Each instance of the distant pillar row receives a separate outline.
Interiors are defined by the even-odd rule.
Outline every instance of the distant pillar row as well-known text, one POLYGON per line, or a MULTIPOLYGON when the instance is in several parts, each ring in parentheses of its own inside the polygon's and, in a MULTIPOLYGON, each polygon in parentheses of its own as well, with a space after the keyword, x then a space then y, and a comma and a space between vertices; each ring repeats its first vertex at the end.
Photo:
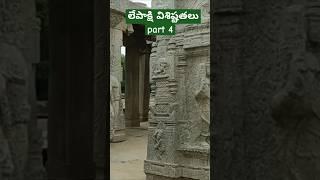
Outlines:
POLYGON ((150 88, 149 77, 149 67, 150 49, 151 51, 150 45, 147 44, 145 38, 144 29, 139 29, 142 27, 135 27, 135 32, 126 38, 125 42, 126 50, 126 105, 125 109, 126 127, 139 127, 141 122, 148 121, 149 101, 150 88))

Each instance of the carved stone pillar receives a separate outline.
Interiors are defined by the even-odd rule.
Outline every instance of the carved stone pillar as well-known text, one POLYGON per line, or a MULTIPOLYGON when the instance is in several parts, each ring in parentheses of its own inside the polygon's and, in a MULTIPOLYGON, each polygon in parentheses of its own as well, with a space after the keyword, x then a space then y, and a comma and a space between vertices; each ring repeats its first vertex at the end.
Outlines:
POLYGON ((108 18, 106 7, 108 2, 103 0, 95 0, 94 3, 94 18, 95 16, 94 25, 94 35, 95 39, 94 50, 94 62, 95 60, 94 69, 95 90, 94 93, 94 139, 94 160, 96 167, 95 180, 104 180, 108 178, 105 175, 105 171, 107 168, 107 161, 106 154, 108 146, 107 141, 107 132, 106 125, 108 117, 107 116, 107 95, 108 87, 106 86, 108 78, 110 72, 109 72, 106 59, 109 57, 106 57, 107 44, 109 41, 107 34, 107 25, 106 18, 108 18))
MULTIPOLYGON (((6 50, 2 49, 5 53, 1 52, 4 56, 7 52, 7 58, 2 59, 2 73, 7 73, 4 67, 8 65, 6 62, 11 55, 12 60, 10 60, 13 64, 7 67, 7 71, 11 71, 7 78, 22 71, 26 71, 19 77, 16 80, 23 78, 23 83, 17 83, 25 86, 24 88, 20 88, 8 90, 15 96, 18 97, 15 93, 20 94, 18 99, 11 99, 10 102, 14 103, 10 108, 14 115, 11 119, 11 121, 18 119, 19 123, 13 123, 11 128, 5 127, 6 132, 6 136, 12 135, 9 140, 9 146, 11 150, 12 158, 15 167, 14 174, 11 178, 16 179, 20 178, 40 180, 44 179, 44 169, 42 165, 41 146, 42 145, 40 132, 37 126, 37 117, 35 87, 35 66, 39 61, 39 21, 36 17, 35 0, 17 1, 5 1, 0 2, 1 6, 0 11, 2 28, 0 34, 1 42, 11 46, 3 46, 0 48, 11 47, 6 50), (30 106, 30 109, 26 108, 21 108, 22 105, 26 106, 30 106), (24 105, 25 98, 27 99, 28 103, 24 105), (24 57, 16 57, 21 55, 24 57), (17 111, 14 109, 21 109, 17 111), (23 91, 27 92, 26 95, 23 91)), ((11 83, 16 81, 10 80, 11 83)))
POLYGON ((110 139, 112 142, 116 142, 125 140, 125 122, 123 110, 123 105, 121 99, 121 94, 124 92, 121 92, 121 83, 123 79, 122 75, 121 56, 121 48, 123 44, 123 31, 124 17, 124 13, 120 11, 120 6, 116 9, 111 9, 110 28, 110 74, 113 84, 109 84, 112 86, 117 86, 116 89, 111 90, 112 89, 110 86, 111 93, 114 97, 112 97, 110 106, 112 106, 113 116, 110 116, 110 139))
POLYGON ((140 122, 144 122, 148 121, 149 106, 150 96, 150 76, 149 78, 150 71, 149 73, 150 65, 149 66, 150 57, 151 45, 147 45, 146 49, 145 49, 141 52, 140 65, 140 71, 139 88, 140 89, 139 96, 140 97, 139 102, 139 112, 140 122))
POLYGON ((37 105, 36 93, 35 72, 36 65, 40 62, 40 21, 36 17, 36 5, 34 0, 29 0, 24 2, 24 6, 26 14, 23 17, 29 25, 25 33, 25 40, 23 44, 23 50, 27 61, 29 65, 29 93, 29 99, 31 107, 31 116, 29 124, 29 152, 28 161, 25 172, 25 178, 28 180, 45 180, 45 172, 44 168, 42 164, 42 147, 43 143, 41 136, 41 132, 38 126, 37 113, 38 112, 37 105))
MULTIPOLYGON (((210 36, 208 11, 204 11, 203 20, 202 24, 196 25, 178 25, 176 28, 176 35, 172 36, 165 36, 157 37, 157 41, 153 47, 150 62, 152 83, 154 84, 154 104, 151 108, 151 117, 149 129, 147 160, 145 162, 145 171, 148 180, 160 180, 164 179, 177 180, 183 179, 202 180, 209 180, 209 173, 210 169, 209 158, 210 154, 209 137, 209 123, 210 85, 209 81, 210 75, 207 70, 210 64, 209 43, 210 36)), ((209 1, 205 0, 201 1, 186 1, 178 0, 174 2, 174 8, 203 8, 203 6, 208 6, 209 1)), ((164 1, 153 1, 153 8, 159 8, 164 1)))
POLYGON ((297 179, 302 180, 317 179, 319 175, 319 130, 319 81, 316 74, 320 73, 319 55, 313 52, 319 52, 319 38, 317 34, 319 26, 319 3, 312 4, 316 1, 260 1, 238 0, 221 1, 215 0, 215 5, 213 27, 214 50, 213 59, 214 77, 213 86, 215 95, 214 100, 214 113, 215 123, 213 128, 214 154, 214 179, 228 180, 233 179, 244 180, 251 179, 268 180, 297 179))
POLYGON ((50 54, 51 64, 49 92, 49 110, 48 133, 48 177, 51 180, 82 179, 91 180, 95 179, 96 172, 94 152, 98 150, 94 148, 95 141, 94 128, 94 123, 96 119, 95 109, 95 94, 100 93, 94 89, 98 86, 98 81, 95 77, 95 70, 102 72, 101 69, 96 69, 94 66, 100 64, 98 49, 93 49, 96 45, 96 36, 95 15, 94 8, 98 0, 71 1, 57 0, 51 0, 49 13, 50 22, 50 54))
POLYGON ((175 4, 175 0, 152 0, 152 7, 155 8, 155 7, 161 9, 172 9, 174 8, 176 3, 175 4))
POLYGON ((140 103, 140 91, 141 93, 140 84, 140 77, 145 75, 141 74, 140 67, 141 67, 140 62, 145 60, 141 54, 141 50, 143 50, 145 45, 144 34, 135 30, 135 32, 128 37, 125 41, 126 51, 126 89, 125 109, 126 127, 140 127, 140 107, 141 103, 140 103))

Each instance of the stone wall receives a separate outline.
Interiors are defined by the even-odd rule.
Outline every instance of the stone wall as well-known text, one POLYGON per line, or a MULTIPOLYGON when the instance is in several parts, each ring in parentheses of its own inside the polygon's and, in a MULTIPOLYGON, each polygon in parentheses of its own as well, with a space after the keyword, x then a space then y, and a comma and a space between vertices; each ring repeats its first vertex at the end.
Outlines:
POLYGON ((38 180, 44 178, 44 170, 42 165, 41 152, 41 134, 37 126, 36 113, 35 76, 35 66, 39 61, 39 22, 36 18, 35 1, 33 0, 22 1, 18 0, 13 1, 5 0, 0 3, 0 24, 1 22, 0 38, 1 44, 0 49, 1 53, 0 57, 1 99, 1 118, 0 127, 2 132, 0 140, 3 144, 0 146, 6 154, 1 154, 1 157, 5 157, 0 164, 4 165, 0 171, 0 179, 31 179, 38 180))
POLYGON ((215 95, 213 99, 214 105, 214 125, 212 131, 214 132, 213 145, 215 154, 211 155, 216 165, 213 169, 214 175, 213 179, 225 180, 229 179, 246 180, 256 179, 263 180, 300 179, 316 179, 320 176, 318 166, 319 162, 319 135, 318 98, 319 78, 315 77, 319 70, 319 55, 314 52, 319 52, 319 39, 314 33, 319 27, 319 23, 306 23, 308 19, 318 19, 319 5, 305 1, 273 0, 269 1, 247 0, 238 0, 220 1, 215 2, 213 27, 214 53, 212 57, 214 73, 213 86, 215 95))
MULTIPOLYGON (((177 28, 177 34, 173 36, 158 36, 156 41, 153 45, 152 53, 150 58, 151 80, 152 81, 151 96, 155 98, 151 104, 150 119, 147 160, 145 162, 145 171, 148 180, 173 179, 189 179, 208 180, 210 168, 209 158, 210 148, 209 134, 210 116, 210 56, 209 52, 210 46, 210 38, 209 19, 206 19, 202 24, 196 25, 179 25, 177 28)), ((181 8, 188 8, 188 3, 182 4, 176 3, 181 8)), ((200 2, 198 5, 191 8, 204 8, 200 2)), ((205 4, 209 4, 208 0, 205 4)))

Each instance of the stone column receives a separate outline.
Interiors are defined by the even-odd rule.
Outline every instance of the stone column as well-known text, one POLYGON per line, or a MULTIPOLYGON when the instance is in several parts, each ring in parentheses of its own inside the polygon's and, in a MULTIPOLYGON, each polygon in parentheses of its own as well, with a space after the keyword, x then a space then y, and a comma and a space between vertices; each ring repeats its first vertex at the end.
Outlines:
MULTIPOLYGON (((24 104, 21 102, 13 102, 16 100, 10 99, 11 103, 16 103, 9 108, 15 109, 16 108, 21 110, 14 112, 11 121, 13 121, 17 118, 22 122, 16 123, 11 123, 15 126, 24 127, 15 131, 16 127, 11 128, 8 132, 15 134, 12 139, 17 142, 9 142, 11 149, 11 153, 15 161, 15 167, 16 171, 14 173, 15 178, 36 179, 34 180, 44 179, 44 169, 42 165, 41 150, 41 135, 37 126, 35 84, 35 64, 39 62, 39 22, 36 17, 35 0, 27 0, 25 1, 2 1, 0 11, 1 17, 7 17, 0 20, 3 26, 0 35, 1 42, 10 44, 18 50, 23 56, 23 60, 22 60, 26 67, 22 67, 27 71, 28 76, 23 77, 26 81, 25 83, 28 94, 24 95, 21 90, 17 94, 24 96, 23 98, 15 96, 22 102, 24 97, 28 99, 28 107, 30 104, 30 115, 27 109, 22 110, 19 106, 24 104), (27 125, 27 129, 23 134, 23 130, 27 125), (27 146, 19 146, 22 144, 29 145, 27 146), (22 155, 26 151, 27 155, 22 155), (23 170, 25 174, 21 174, 23 170), (23 142, 24 139, 27 142, 23 142)), ((21 68, 20 59, 15 57, 13 61, 14 65, 7 70, 13 69, 13 74, 20 72, 17 69, 21 68)))
POLYGON ((214 109, 213 144, 214 160, 213 179, 229 180, 233 179, 242 180, 253 179, 266 180, 297 179, 302 180, 317 179, 319 175, 320 156, 318 152, 320 148, 319 137, 320 118, 319 113, 319 81, 316 74, 320 73, 319 56, 319 39, 317 35, 319 26, 319 3, 308 3, 304 7, 305 1, 288 1, 284 0, 276 1, 261 1, 239 0, 222 1, 216 0, 214 12, 213 47, 214 52, 213 57, 214 79, 213 83, 214 99, 214 109))
POLYGON ((126 90, 125 107, 125 111, 126 127, 140 127, 139 108, 139 89, 140 91, 139 84, 140 70, 140 65, 139 61, 140 61, 139 45, 140 45, 145 42, 138 41, 137 37, 136 32, 129 36, 125 46, 126 46, 126 80, 126 90))
MULTIPOLYGON (((110 32, 110 39, 111 37, 110 46, 110 70, 111 72, 110 73, 117 78, 120 82, 123 80, 122 76, 121 57, 121 47, 123 44, 123 32, 121 28, 118 23, 118 27, 117 24, 115 27, 111 27, 110 32)), ((125 16, 121 14, 117 14, 114 16, 121 16, 116 18, 121 18, 120 20, 122 21, 124 17, 125 16)), ((111 19, 111 21, 114 21, 114 19, 111 19)))
POLYGON ((143 117, 142 121, 146 122, 147 120, 148 122, 149 114, 149 106, 151 90, 150 73, 150 63, 151 47, 151 43, 147 48, 145 53, 145 65, 144 82, 144 93, 143 98, 143 117))
POLYGON ((36 17, 36 5, 34 0, 24 1, 24 11, 26 12, 23 17, 28 25, 28 27, 25 32, 25 38, 22 48, 25 56, 28 63, 29 75, 29 99, 31 107, 31 115, 29 125, 29 153, 28 160, 25 172, 25 178, 29 180, 41 180, 45 179, 45 175, 44 168, 42 164, 42 145, 41 132, 38 126, 37 115, 37 106, 35 76, 35 70, 36 64, 40 62, 40 21, 36 17))
POLYGON ((91 180, 95 179, 94 146, 94 125, 95 113, 94 108, 95 90, 95 58, 99 59, 98 49, 96 49, 96 57, 94 48, 96 39, 95 26, 95 5, 98 1, 87 0, 81 1, 77 1, 51 0, 50 3, 50 56, 51 60, 49 94, 49 110, 48 133, 48 175, 50 180, 65 180, 82 179, 91 180))
POLYGON ((123 79, 122 75, 121 56, 121 47, 123 44, 123 39, 124 17, 124 13, 116 9, 111 9, 110 28, 110 76, 110 80, 111 86, 116 90, 110 89, 112 95, 111 104, 114 115, 109 117, 110 123, 110 135, 111 133, 110 140, 113 142, 117 142, 125 140, 125 123, 123 109, 123 105, 121 99, 121 82, 123 79))
POLYGON ((126 104, 125 102, 126 108, 125 107, 126 113, 125 112, 126 121, 126 127, 140 127, 140 122, 145 121, 148 117, 148 112, 149 96, 150 91, 149 88, 149 67, 150 47, 146 43, 144 31, 143 26, 135 26, 135 30, 134 33, 127 37, 125 41, 126 51, 126 104))
POLYGON ((107 66, 106 55, 108 39, 107 38, 107 25, 106 18, 108 18, 106 8, 108 2, 103 0, 95 0, 94 3, 94 61, 95 62, 94 69, 94 78, 95 82, 94 101, 94 160, 96 167, 96 176, 95 180, 104 180, 108 178, 104 176, 107 168, 107 161, 106 157, 107 147, 107 131, 106 127, 107 114, 107 106, 106 102, 108 102, 107 97, 108 86, 106 82, 108 81, 108 77, 110 72, 107 66))
MULTIPOLYGON (((209 51, 210 47, 210 36, 209 21, 205 21, 201 24, 197 25, 188 25, 178 26, 176 35, 172 36, 165 36, 157 37, 157 43, 154 43, 152 53, 150 64, 151 72, 151 77, 154 84, 153 91, 155 99, 154 103, 151 107, 151 115, 152 119, 149 122, 148 153, 144 165, 144 169, 147 176, 147 180, 178 180, 182 179, 199 180, 209 180, 210 165, 209 160, 210 144, 209 140, 210 112, 209 106, 210 102, 210 73, 209 69, 210 61, 210 55, 209 51)), ((197 2, 194 6, 179 6, 186 8, 201 8, 197 2)), ((183 0, 179 3, 185 3, 183 0)))
POLYGON ((141 53, 140 60, 140 67, 139 74, 140 72, 139 83, 139 114, 140 122, 147 122, 148 120, 149 107, 150 95, 150 78, 149 76, 150 72, 149 68, 150 69, 149 61, 150 61, 151 45, 147 45, 146 49, 143 51, 139 53, 141 53))

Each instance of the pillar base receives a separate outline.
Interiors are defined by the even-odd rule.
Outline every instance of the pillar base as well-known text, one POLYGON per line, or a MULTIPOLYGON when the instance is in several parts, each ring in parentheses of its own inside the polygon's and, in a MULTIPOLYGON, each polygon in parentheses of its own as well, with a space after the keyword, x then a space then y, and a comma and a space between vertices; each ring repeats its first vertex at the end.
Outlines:
POLYGON ((184 177, 180 178, 182 177, 178 178, 172 178, 163 176, 151 175, 147 175, 146 178, 146 180, 195 180, 197 179, 183 178, 184 177))
POLYGON ((140 127, 140 119, 138 118, 136 119, 126 119, 126 127, 140 127))
POLYGON ((149 117, 140 117, 140 120, 138 121, 143 122, 148 122, 149 117))
MULTIPOLYGON (((171 163, 160 162, 158 161, 145 160, 144 163, 144 171, 147 177, 146 180, 210 180, 210 169, 211 168, 202 166, 196 165, 191 166, 186 164, 186 165, 171 163)), ((194 162, 194 160, 198 160, 200 158, 196 156, 188 161, 190 162, 194 162)), ((190 155, 192 154, 187 154, 190 155)))
MULTIPOLYGON (((126 140, 127 140, 125 131, 124 129, 122 130, 116 130, 112 135, 110 139, 110 142, 113 143, 122 142, 126 140)), ((112 133, 111 131, 110 133, 112 133)))

